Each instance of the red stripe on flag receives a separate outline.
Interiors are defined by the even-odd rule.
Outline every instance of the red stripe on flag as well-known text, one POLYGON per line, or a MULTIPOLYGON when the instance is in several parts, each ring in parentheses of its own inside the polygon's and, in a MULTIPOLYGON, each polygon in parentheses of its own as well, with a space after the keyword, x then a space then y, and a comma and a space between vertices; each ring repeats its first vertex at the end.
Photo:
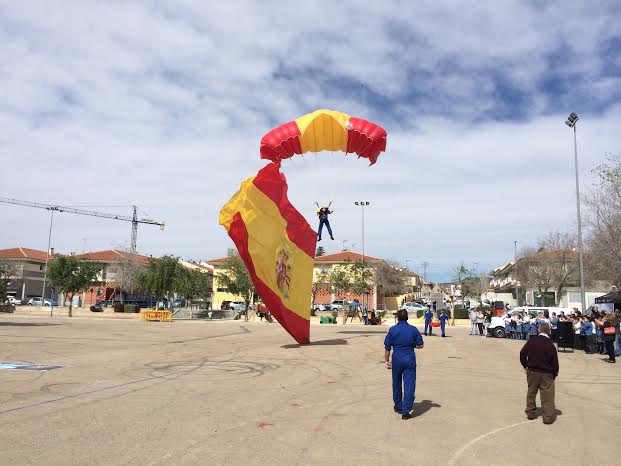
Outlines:
POLYGON ((310 341, 310 321, 301 317, 287 308, 282 302, 276 293, 257 277, 252 259, 248 247, 248 231, 240 213, 236 213, 228 231, 229 235, 234 242, 248 270, 256 290, 268 309, 288 333, 300 344, 308 344, 310 341))
POLYGON ((292 205, 288 200, 287 191, 288 188, 284 174, 280 172, 278 164, 271 163, 259 171, 253 181, 253 184, 271 200, 275 203, 284 219, 287 223, 286 229, 289 239, 310 257, 314 259, 317 240, 317 233, 312 229, 304 218, 292 205))

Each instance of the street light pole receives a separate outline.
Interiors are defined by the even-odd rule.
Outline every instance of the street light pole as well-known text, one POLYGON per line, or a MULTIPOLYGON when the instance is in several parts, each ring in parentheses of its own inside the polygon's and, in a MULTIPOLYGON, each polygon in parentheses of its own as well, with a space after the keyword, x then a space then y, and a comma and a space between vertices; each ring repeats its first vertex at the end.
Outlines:
POLYGON ((583 252, 582 231, 580 199, 579 180, 579 172, 577 144, 576 124, 579 118, 576 113, 572 112, 565 123, 571 128, 573 128, 574 142, 575 175, 576 185, 576 196, 577 212, 578 234, 579 260, 579 273, 580 283, 582 312, 586 311, 586 304, 584 278, 583 252))
MULTIPOLYGON (((50 212, 51 212, 50 223, 48 238, 48 242, 46 254, 46 259, 45 264, 43 285, 42 294, 42 301, 43 307, 45 304, 45 292, 47 277, 47 273, 49 257, 51 242, 51 238, 53 222, 53 218, 54 212, 57 208, 49 208, 50 212)), ((50 301, 50 317, 52 317, 53 308, 50 301)))
MULTIPOLYGON (((361 223, 362 245, 362 266, 363 276, 364 278, 365 264, 365 232, 364 211, 364 207, 370 205, 370 201, 356 201, 354 205, 361 206, 361 223)), ((365 293, 363 289, 362 300, 362 309, 364 310, 365 293)))

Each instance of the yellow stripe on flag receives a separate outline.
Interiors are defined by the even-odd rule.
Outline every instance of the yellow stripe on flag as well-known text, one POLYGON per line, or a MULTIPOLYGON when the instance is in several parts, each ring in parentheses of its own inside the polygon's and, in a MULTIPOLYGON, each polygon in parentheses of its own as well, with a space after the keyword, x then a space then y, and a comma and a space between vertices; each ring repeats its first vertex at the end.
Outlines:
POLYGON ((290 240, 286 231, 287 223, 275 203, 253 184, 254 176, 243 182, 240 189, 222 209, 220 215, 220 222, 228 231, 235 215, 240 214, 248 232, 248 249, 258 278, 277 294, 285 307, 304 319, 309 319, 312 294, 313 259, 290 240), (289 279, 283 281, 283 274, 277 275, 278 266, 289 279))

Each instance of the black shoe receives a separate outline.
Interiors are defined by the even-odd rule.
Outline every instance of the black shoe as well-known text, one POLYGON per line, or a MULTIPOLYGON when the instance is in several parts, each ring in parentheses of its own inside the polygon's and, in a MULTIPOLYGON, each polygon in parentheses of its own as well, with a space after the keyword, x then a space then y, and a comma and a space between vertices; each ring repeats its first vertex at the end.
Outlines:
POLYGON ((402 413, 401 409, 399 409, 395 407, 394 408, 394 412, 399 413, 397 414, 402 414, 402 413))
POLYGON ((538 418, 536 417, 538 416, 534 415, 533 416, 527 415, 527 419, 530 420, 534 420, 538 418))
POLYGON ((413 418, 413 415, 410 413, 405 413, 407 414, 402 414, 402 420, 405 420, 413 418))
POLYGON ((610 359, 605 361, 608 363, 616 363, 616 360, 612 360, 610 359))
POLYGON ((547 425, 553 424, 555 421, 555 419, 551 419, 553 420, 544 420, 543 423, 547 425))
POLYGON ((318 243, 319 242, 322 240, 320 236, 318 239, 318 243))
POLYGON ((334 240, 333 236, 332 238, 331 236, 331 240, 334 240))

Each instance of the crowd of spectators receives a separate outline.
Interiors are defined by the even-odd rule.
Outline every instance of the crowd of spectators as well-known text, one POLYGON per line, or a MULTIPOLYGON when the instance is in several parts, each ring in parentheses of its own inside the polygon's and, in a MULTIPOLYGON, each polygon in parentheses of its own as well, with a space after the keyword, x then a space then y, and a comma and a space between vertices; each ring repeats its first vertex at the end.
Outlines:
POLYGON ((581 314, 577 308, 571 313, 560 312, 558 316, 554 312, 548 317, 541 312, 534 316, 525 313, 523 314, 505 315, 505 334, 508 339, 528 340, 537 335, 537 330, 540 323, 549 323, 551 330, 551 337, 553 342, 557 342, 559 322, 570 322, 573 330, 573 349, 583 350, 588 354, 608 354, 608 362, 612 363, 616 362, 616 356, 621 356, 621 331, 620 327, 621 317, 621 309, 616 309, 611 315, 600 311, 595 306, 589 316, 581 314))

